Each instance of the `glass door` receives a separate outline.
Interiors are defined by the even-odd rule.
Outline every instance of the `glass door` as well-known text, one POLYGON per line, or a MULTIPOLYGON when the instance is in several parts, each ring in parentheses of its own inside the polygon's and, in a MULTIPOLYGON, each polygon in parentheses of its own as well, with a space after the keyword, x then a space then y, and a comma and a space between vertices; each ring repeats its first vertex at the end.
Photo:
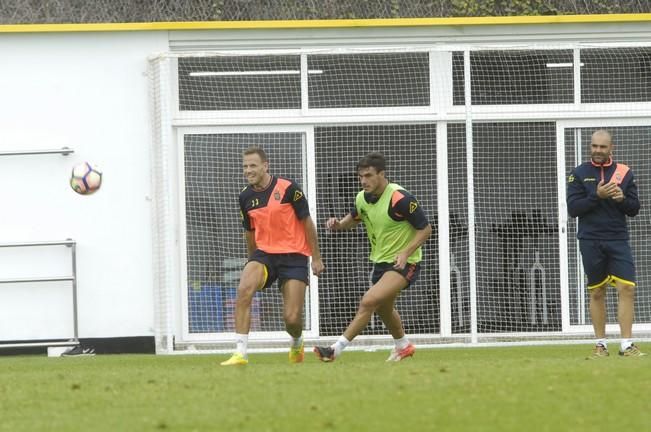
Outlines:
MULTIPOLYGON (((247 260, 247 256, 238 201, 239 192, 247 185, 242 173, 242 153, 247 147, 260 146, 269 156, 269 173, 295 180, 307 194, 309 199, 314 199, 308 191, 307 158, 307 132, 306 128, 260 129, 249 128, 189 130, 179 133, 181 169, 179 179, 182 248, 182 274, 187 279, 181 291, 184 336, 188 340, 225 340, 234 332, 234 305, 241 271, 247 260)), ((283 319, 283 299, 277 281, 272 286, 256 294, 251 309, 251 335, 270 339, 287 337, 283 319)), ((316 280, 313 280, 307 294, 304 320, 307 337, 315 326, 312 320, 318 315, 310 308, 316 291, 316 280)))

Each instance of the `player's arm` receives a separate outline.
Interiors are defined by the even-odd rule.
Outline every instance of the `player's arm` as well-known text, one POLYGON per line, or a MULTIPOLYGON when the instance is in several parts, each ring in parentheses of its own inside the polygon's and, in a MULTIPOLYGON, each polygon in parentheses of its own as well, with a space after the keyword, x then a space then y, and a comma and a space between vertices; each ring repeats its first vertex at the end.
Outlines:
POLYGON ((405 249, 399 253, 396 257, 394 267, 398 269, 403 269, 407 265, 407 261, 410 255, 426 242, 432 233, 432 226, 428 223, 426 227, 421 229, 416 230, 415 235, 411 242, 407 245, 405 249))
POLYGON ((596 193, 592 194, 588 194, 581 179, 573 171, 568 178, 567 189, 567 204, 568 212, 571 217, 579 217, 588 213, 597 206, 599 199, 596 193))
POLYGON ((245 206, 243 197, 240 195, 239 203, 240 207, 240 213, 242 225, 245 231, 244 234, 244 238, 247 250, 247 256, 250 257, 257 247, 255 239, 255 232, 249 216, 245 206))
POLYGON ((318 276, 325 268, 322 259, 318 242, 318 237, 316 227, 310 215, 301 220, 305 231, 307 241, 312 253, 311 268, 314 275, 318 276))
POLYGON ((309 206, 306 198, 302 191, 296 183, 292 181, 291 185, 288 188, 285 197, 292 205, 296 216, 301 222, 303 226, 308 244, 312 253, 311 268, 313 273, 317 276, 324 270, 324 266, 319 248, 317 231, 309 212, 309 206))
POLYGON ((414 238, 407 244, 407 246, 396 255, 394 267, 397 269, 403 269, 407 264, 409 256, 413 253, 428 240, 432 233, 432 228, 422 208, 415 197, 404 191, 397 191, 393 194, 400 194, 401 198, 392 204, 391 213, 394 219, 407 221, 415 230, 414 238))
POLYGON ((357 226, 360 220, 350 213, 340 220, 335 217, 329 218, 326 222, 326 228, 331 231, 338 231, 349 230, 357 226))
POLYGON ((640 207, 640 201, 639 201, 637 185, 634 178, 632 171, 629 171, 626 177, 631 176, 621 184, 625 185, 624 190, 618 187, 616 193, 612 198, 616 203, 617 207, 623 212, 630 217, 634 217, 639 213, 640 207))
POLYGON ((255 240, 255 232, 253 231, 246 230, 244 235, 247 249, 247 256, 250 257, 256 249, 257 247, 255 240))

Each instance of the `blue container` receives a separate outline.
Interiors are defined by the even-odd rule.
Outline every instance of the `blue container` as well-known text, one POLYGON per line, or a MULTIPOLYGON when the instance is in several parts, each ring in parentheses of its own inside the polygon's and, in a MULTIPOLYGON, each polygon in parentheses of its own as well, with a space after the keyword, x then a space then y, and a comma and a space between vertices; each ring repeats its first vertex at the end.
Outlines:
MULTIPOLYGON (((235 332, 234 321, 234 317, 237 289, 233 288, 224 288, 222 291, 222 300, 223 312, 221 316, 223 317, 223 331, 230 332, 235 332)), ((258 291, 253 298, 251 305, 250 315, 251 319, 251 331, 257 331, 261 330, 261 296, 258 291)))
POLYGON ((188 309, 189 333, 215 333, 224 331, 224 322, 222 296, 222 290, 221 286, 214 284, 202 284, 200 282, 191 284, 188 288, 188 309))

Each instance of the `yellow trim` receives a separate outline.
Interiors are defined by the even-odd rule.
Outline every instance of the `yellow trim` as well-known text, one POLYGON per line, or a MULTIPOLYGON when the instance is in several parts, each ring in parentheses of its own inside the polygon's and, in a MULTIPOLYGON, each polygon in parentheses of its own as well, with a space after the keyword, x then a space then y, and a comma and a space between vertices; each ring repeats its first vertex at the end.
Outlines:
POLYGON ((631 281, 626 280, 612 275, 610 277, 610 282, 614 287, 614 282, 618 282, 623 284, 626 285, 632 286, 636 286, 636 283, 631 281))
POLYGON ((257 290, 259 291, 263 290, 268 279, 268 270, 266 265, 262 263, 261 263, 263 266, 263 272, 264 274, 263 279, 261 284, 258 288, 257 290))
POLYGON ((608 275, 604 280, 597 284, 587 286, 588 290, 596 289, 606 285, 609 284, 615 287, 615 283, 618 282, 627 285, 632 286, 636 286, 635 282, 630 281, 617 277, 613 275, 608 275))
POLYGON ((163 22, 133 23, 98 23, 76 24, 30 24, 0 25, 0 33, 38 33, 61 32, 107 32, 130 31, 163 31, 186 30, 221 30, 240 29, 244 30, 261 29, 305 29, 328 28, 383 27, 408 27, 453 26, 507 25, 540 24, 604 23, 641 22, 651 22, 651 13, 634 14, 563 15, 553 16, 516 16, 492 17, 413 18, 375 19, 301 20, 238 21, 163 22))
POLYGON ((597 284, 587 286, 588 290, 590 290, 600 288, 608 284, 611 280, 611 276, 609 275, 602 281, 597 284))

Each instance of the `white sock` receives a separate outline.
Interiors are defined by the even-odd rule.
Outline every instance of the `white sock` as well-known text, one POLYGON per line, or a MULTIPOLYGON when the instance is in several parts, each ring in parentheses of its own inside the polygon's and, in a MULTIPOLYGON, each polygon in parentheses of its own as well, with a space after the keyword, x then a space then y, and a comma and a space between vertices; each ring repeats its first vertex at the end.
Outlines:
POLYGON ((395 346, 397 350, 401 350, 405 348, 409 345, 409 341, 405 334, 403 337, 398 339, 394 339, 395 346))
POLYGON ((303 342, 303 337, 302 335, 297 338, 291 337, 291 347, 294 348, 299 348, 303 342))
POLYGON ((341 353, 347 346, 350 342, 344 335, 340 336, 338 340, 330 347, 334 349, 335 358, 336 357, 338 357, 341 353))
POLYGON ((629 348, 632 344, 632 340, 630 339, 622 339, 621 342, 620 347, 621 351, 624 351, 629 348))
POLYGON ((605 338, 601 338, 603 339, 599 339, 596 341, 596 345, 601 345, 605 348, 607 349, 607 342, 605 338))
POLYGON ((236 332, 236 352, 240 353, 242 356, 246 358, 247 356, 248 334, 237 334, 236 332))

